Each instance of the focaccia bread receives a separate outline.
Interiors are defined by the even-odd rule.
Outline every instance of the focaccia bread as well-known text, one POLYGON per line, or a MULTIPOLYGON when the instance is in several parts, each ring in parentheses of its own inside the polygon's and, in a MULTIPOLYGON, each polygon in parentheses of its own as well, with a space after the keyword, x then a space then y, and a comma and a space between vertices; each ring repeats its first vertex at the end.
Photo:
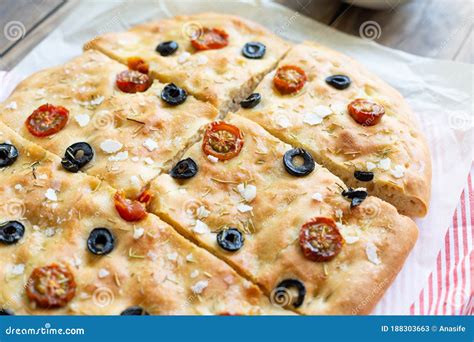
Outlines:
POLYGON ((133 197, 154 177, 188 146, 195 141, 200 128, 217 117, 217 110, 211 105, 197 100, 191 96, 187 96, 182 104, 170 105, 161 98, 165 85, 155 81, 145 92, 125 93, 116 87, 116 76, 127 68, 96 51, 90 51, 63 65, 36 73, 22 82, 13 93, 0 107, 0 119, 19 134, 62 158, 66 156, 68 148, 78 143, 88 143, 91 148, 91 160, 78 169, 98 177, 133 197), (33 112, 47 104, 65 108, 68 112, 67 122, 64 127, 47 136, 35 136, 30 131, 26 123, 33 112))
POLYGON ((174 229, 150 213, 138 223, 127 223, 118 215, 114 203, 115 190, 97 179, 80 173, 73 177, 61 169, 59 158, 28 142, 0 123, 0 143, 14 146, 19 154, 11 164, 0 168, 0 197, 2 201, 0 227, 0 309, 16 314, 79 314, 83 315, 106 314, 213 314, 222 315, 245 314, 290 314, 271 303, 256 286, 241 277, 225 263, 177 234, 174 229), (50 296, 45 296, 41 291, 49 285, 50 296), (113 241, 105 240, 104 230, 113 237, 113 241), (90 237, 97 228, 102 232, 93 239, 90 237))
POLYGON ((258 123, 280 139, 295 146, 303 147, 312 153, 316 160, 342 179, 348 185, 354 187, 366 187, 370 194, 381 198, 391 203, 403 214, 410 216, 426 216, 431 190, 431 160, 427 144, 410 108, 400 94, 351 58, 317 44, 307 42, 293 47, 279 64, 276 72, 269 73, 254 91, 261 96, 261 102, 251 109, 242 108, 237 113, 258 123), (294 66, 305 72, 306 80, 300 89, 287 94, 278 89, 279 81, 275 81, 279 68, 294 66), (385 114, 377 117, 369 115, 352 117, 348 112, 348 106, 356 99, 370 100, 377 109, 383 108, 385 114))
POLYGON ((203 140, 191 147, 183 157, 183 161, 196 163, 197 171, 189 178, 180 177, 179 168, 173 168, 169 175, 160 175, 152 182, 150 190, 153 195, 150 209, 178 229, 181 233, 226 261, 249 279, 262 286, 273 302, 305 314, 364 314, 370 312, 397 274, 417 239, 417 227, 410 218, 400 215, 393 206, 374 197, 368 197, 364 189, 347 189, 341 180, 316 163, 311 164, 310 157, 273 137, 262 128, 251 121, 237 115, 228 115, 226 121, 210 124, 203 140), (308 258, 300 240, 304 229, 314 229, 318 235, 318 227, 323 228, 319 254, 313 251, 308 258), (299 157, 308 158, 301 166, 295 157, 290 164, 282 162, 288 151, 297 152, 299 157), (225 153, 216 153, 208 148, 209 141, 218 150, 225 153), (232 132, 233 138, 222 131, 232 132), (242 142, 234 140, 239 135, 242 142), (300 294, 294 295, 295 288, 300 294))
POLYGON ((288 49, 289 44, 260 25, 235 16, 213 13, 204 13, 188 16, 179 16, 136 26, 125 32, 104 34, 85 44, 85 49, 96 49, 127 65, 130 58, 140 58, 149 65, 150 74, 162 82, 172 82, 185 89, 199 99, 212 103, 224 115, 242 100, 246 98, 266 73, 271 70, 288 49), (253 45, 247 48, 247 58, 242 51, 247 43, 257 43, 265 45, 263 53, 261 45, 253 45))

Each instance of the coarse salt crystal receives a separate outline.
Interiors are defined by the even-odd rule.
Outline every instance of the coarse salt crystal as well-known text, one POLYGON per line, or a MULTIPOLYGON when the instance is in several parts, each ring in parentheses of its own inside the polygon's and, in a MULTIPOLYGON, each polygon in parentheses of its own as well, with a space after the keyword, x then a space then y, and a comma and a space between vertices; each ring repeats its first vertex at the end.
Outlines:
POLYGON ((87 126, 90 121, 90 116, 87 114, 79 114, 74 117, 76 121, 80 127, 84 127, 87 126))
POLYGON ((377 247, 372 243, 370 242, 366 244, 366 254, 368 258, 369 261, 377 265, 381 263, 381 261, 378 256, 377 253, 377 247))
POLYGON ((252 185, 245 185, 244 183, 240 183, 237 187, 237 189, 246 202, 250 202, 254 200, 252 199, 255 199, 257 192, 256 186, 252 185))
POLYGON ((193 227, 193 231, 198 234, 203 234, 208 232, 209 231, 209 227, 205 223, 200 220, 196 220, 195 226, 193 227))
POLYGON ((391 174, 396 178, 400 178, 404 177, 405 172, 405 168, 401 165, 397 165, 391 170, 391 174))
POLYGON ((133 238, 136 240, 141 238, 144 234, 144 229, 139 227, 136 227, 134 230, 133 238))
POLYGON ((317 192, 318 193, 315 193, 312 195, 312 199, 318 201, 318 202, 322 202, 323 201, 323 197, 322 194, 317 192))
POLYGON ((248 212, 254 209, 252 208, 254 207, 246 205, 242 203, 241 203, 237 205, 237 210, 243 213, 248 212))
POLYGON ((52 201, 56 201, 58 200, 56 192, 54 189, 48 188, 45 193, 45 197, 49 200, 52 201))
POLYGON ((113 156, 108 157, 108 160, 111 161, 123 161, 128 159, 128 151, 122 151, 113 156))
POLYGON ((10 102, 6 107, 6 109, 15 110, 17 109, 17 103, 14 101, 10 102))
POLYGON ((123 146, 120 142, 113 140, 109 139, 105 139, 100 145, 100 147, 104 152, 109 153, 109 154, 118 152, 123 146))
POLYGON ((148 140, 147 138, 143 144, 143 145, 148 151, 153 152, 158 146, 157 142, 153 140, 148 138, 148 140))
POLYGON ((391 159, 389 158, 384 158, 378 162, 378 167, 381 169, 385 170, 389 170, 391 165, 391 159))
POLYGON ((369 161, 369 162, 366 163, 366 165, 367 171, 371 171, 377 167, 378 166, 374 163, 369 161))
POLYGON ((199 271, 197 270, 195 270, 191 272, 190 276, 191 278, 195 278, 199 275, 199 271))
POLYGON ((193 286, 191 287, 192 291, 196 294, 201 294, 208 285, 208 281, 203 280, 198 282, 193 286))
POLYGON ((218 158, 214 156, 210 155, 207 156, 207 157, 209 161, 214 162, 212 163, 216 163, 218 162, 218 158))
POLYGON ((110 273, 109 271, 103 268, 101 268, 98 273, 98 277, 100 278, 104 278, 108 276, 110 273))
POLYGON ((177 59, 178 63, 182 64, 182 63, 186 62, 191 55, 189 52, 183 52, 177 59))

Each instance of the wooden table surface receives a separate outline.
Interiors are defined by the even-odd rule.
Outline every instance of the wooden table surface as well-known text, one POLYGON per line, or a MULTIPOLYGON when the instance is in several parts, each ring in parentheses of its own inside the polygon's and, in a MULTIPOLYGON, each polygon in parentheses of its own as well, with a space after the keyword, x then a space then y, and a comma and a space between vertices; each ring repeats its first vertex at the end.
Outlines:
MULTIPOLYGON (((350 34, 370 38, 381 44, 415 54, 427 57, 473 63, 473 14, 474 0, 413 0, 396 7, 378 11, 360 8, 337 0, 275 0, 278 2, 306 16, 350 34)), ((80 0, 0 0, 0 69, 10 70, 36 45, 50 33, 78 4, 80 0)))

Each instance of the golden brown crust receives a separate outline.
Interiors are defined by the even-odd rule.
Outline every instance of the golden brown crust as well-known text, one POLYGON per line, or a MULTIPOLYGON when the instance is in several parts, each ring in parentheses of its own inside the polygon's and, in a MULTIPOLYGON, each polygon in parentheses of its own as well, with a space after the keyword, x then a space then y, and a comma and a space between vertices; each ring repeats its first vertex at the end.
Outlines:
POLYGON ((253 109, 241 109, 238 114, 254 120, 280 139, 296 146, 302 146, 312 152, 315 158, 349 185, 355 187, 363 186, 368 188, 371 194, 394 204, 401 213, 411 216, 426 216, 431 190, 431 160, 426 141, 417 124, 410 108, 399 93, 350 58, 317 44, 307 42, 292 48, 278 66, 295 65, 300 67, 307 73, 308 81, 302 90, 295 95, 282 95, 272 86, 273 73, 268 74, 255 91, 262 95, 262 102, 253 109), (370 127, 358 124, 347 113, 347 105, 356 98, 368 98, 384 105, 386 113, 379 124, 370 127), (325 78, 335 74, 343 74, 349 76, 353 82, 347 90, 336 90, 325 83, 325 78), (375 172, 375 182, 361 182, 354 178, 354 170, 375 172), (390 164, 382 167, 379 163, 383 159, 390 164))
POLYGON ((289 278, 299 279, 306 285, 307 297, 298 312, 306 314, 337 314, 368 313, 389 286, 416 241, 417 231, 415 223, 409 218, 399 215, 394 207, 374 197, 369 197, 358 207, 351 209, 350 204, 341 194, 344 183, 318 164, 310 175, 300 178, 289 175, 285 170, 282 161, 283 154, 292 147, 277 140, 252 122, 236 115, 229 115, 226 121, 240 128, 244 136, 244 144, 239 156, 225 162, 211 162, 202 151, 200 142, 194 145, 183 158, 193 158, 200 170, 195 177, 185 181, 177 181, 167 175, 161 175, 152 182, 151 190, 155 196, 150 209, 170 222, 184 234, 226 261, 251 280, 261 285, 269 296, 280 281, 289 278), (340 254, 331 261, 325 263, 309 261, 302 254, 298 241, 301 226, 312 218, 321 216, 337 219, 339 229, 346 238, 346 244, 340 254), (234 253, 225 251, 216 243, 216 234, 225 227, 234 227, 245 233, 244 247, 234 253), (241 192, 242 187, 256 186, 256 198, 246 201, 241 192), (369 292, 376 284, 378 289, 376 294, 369 296, 369 292), (366 248, 373 250, 376 256, 368 256, 366 248))
POLYGON ((81 170, 100 178, 117 188, 123 189, 131 196, 135 195, 164 168, 168 167, 178 155, 194 141, 199 129, 217 116, 215 108, 190 96, 179 106, 170 106, 160 99, 160 95, 164 85, 156 81, 146 92, 133 94, 123 93, 115 87, 115 78, 117 73, 124 70, 124 66, 95 51, 88 51, 64 65, 36 73, 22 82, 13 93, 0 107, 0 119, 19 134, 59 156, 63 157, 68 146, 78 142, 88 142, 95 151, 95 158, 81 170), (25 125, 25 120, 36 108, 46 103, 62 106, 69 110, 69 120, 65 128, 51 137, 37 138, 30 134, 25 125), (111 141, 121 147, 113 152, 102 147, 104 141, 111 141))
POLYGON ((148 23, 136 26, 126 32, 116 33, 108 33, 97 37, 85 45, 85 49, 96 49, 125 64, 130 57, 140 57, 149 63, 151 74, 162 82, 172 82, 186 89, 199 99, 210 102, 224 114, 249 95, 251 91, 258 83, 264 75, 272 69, 288 49, 290 45, 260 25, 235 16, 212 13, 204 13, 196 15, 181 16, 148 23), (224 29, 229 35, 229 43, 227 47, 215 50, 197 51, 191 46, 190 37, 194 34, 199 34, 204 27, 224 29), (266 53, 262 59, 248 59, 242 56, 241 50, 246 42, 257 41, 266 45, 266 53), (160 42, 175 40, 179 45, 179 49, 172 55, 163 57, 154 50, 160 42))

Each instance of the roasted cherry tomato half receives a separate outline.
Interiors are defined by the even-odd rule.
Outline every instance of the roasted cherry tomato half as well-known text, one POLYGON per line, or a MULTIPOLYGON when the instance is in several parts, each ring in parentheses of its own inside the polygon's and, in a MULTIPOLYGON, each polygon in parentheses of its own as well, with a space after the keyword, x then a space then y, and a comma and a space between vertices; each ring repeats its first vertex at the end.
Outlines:
POLYGON ((138 71, 144 74, 148 74, 149 70, 149 66, 147 62, 145 62, 142 58, 138 57, 131 57, 127 59, 127 64, 129 69, 138 71))
POLYGON ((5 143, 1 143, 3 144, 0 144, 0 168, 6 167, 11 165, 15 162, 19 155, 17 148, 13 145, 5 143))
POLYGON ((357 99, 348 104, 348 111, 351 117, 358 123, 364 126, 372 126, 378 124, 385 113, 384 107, 381 105, 369 100, 365 99, 357 99))
POLYGON ((151 84, 149 76, 145 74, 135 70, 126 70, 119 73, 116 77, 116 84, 118 88, 122 91, 126 93, 130 93, 143 92, 147 90, 151 84))
POLYGON ((191 43, 196 50, 201 50, 220 49, 227 46, 229 42, 228 41, 228 34, 224 30, 216 28, 209 28, 205 27, 198 33, 201 33, 192 39, 191 38, 191 43))
POLYGON ((303 69, 297 66, 291 65, 286 65, 277 69, 276 73, 273 79, 273 83, 276 89, 282 94, 290 94, 298 92, 303 87, 307 80, 307 77, 303 69))
POLYGON ((49 104, 44 104, 36 109, 26 120, 26 126, 29 132, 33 135, 37 137, 46 137, 54 134, 58 132, 64 128, 68 122, 69 112, 67 109, 61 106, 56 106, 49 104))
POLYGON ((139 306, 133 306, 124 310, 120 315, 126 316, 127 315, 136 316, 149 315, 149 313, 143 308, 139 306))
POLYGON ((271 301, 276 305, 283 307, 296 308, 300 307, 303 303, 305 298, 306 293, 306 289, 304 284, 300 281, 296 279, 285 279, 278 284, 271 294, 271 301))
POLYGON ((117 191, 114 197, 115 208, 123 220, 130 222, 139 221, 147 216, 146 206, 151 199, 150 192, 142 193, 137 200, 133 200, 125 198, 122 191, 117 191))
POLYGON ((242 148, 244 142, 243 140, 243 136, 239 128, 235 126, 222 121, 218 121, 210 124, 205 133, 203 141, 202 149, 205 154, 213 156, 221 160, 228 160, 233 158, 239 154, 242 148))
POLYGON ((26 293, 28 298, 36 303, 39 307, 46 308, 63 307, 75 296, 76 286, 73 275, 66 266, 56 264, 52 264, 47 266, 41 267, 34 269, 26 285, 26 293))
POLYGON ((299 238, 300 246, 303 252, 304 256, 310 260, 320 262, 331 260, 334 257, 340 252, 344 243, 344 240, 337 227, 335 222, 332 218, 322 217, 317 217, 304 224, 301 229, 299 238))

